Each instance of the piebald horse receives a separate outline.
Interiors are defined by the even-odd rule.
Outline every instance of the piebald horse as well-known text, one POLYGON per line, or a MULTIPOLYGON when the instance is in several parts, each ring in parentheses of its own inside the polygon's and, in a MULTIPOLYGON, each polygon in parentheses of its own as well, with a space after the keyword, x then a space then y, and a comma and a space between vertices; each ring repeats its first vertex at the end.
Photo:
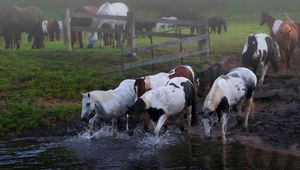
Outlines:
POLYGON ((226 139, 225 135, 227 128, 227 123, 228 117, 230 113, 230 108, 235 105, 238 105, 238 118, 241 118, 242 107, 245 102, 246 104, 246 111, 244 121, 244 128, 247 128, 248 124, 248 119, 250 111, 251 106, 253 101, 253 96, 254 90, 256 86, 257 80, 255 74, 250 70, 246 68, 242 67, 237 67, 231 71, 227 74, 219 77, 214 81, 213 85, 204 102, 202 113, 204 117, 202 121, 204 125, 205 133, 208 136, 210 136, 211 129, 214 124, 217 120, 221 122, 221 129, 222 141, 224 145, 226 143, 226 139))
POLYGON ((277 57, 278 57, 276 45, 272 38, 272 37, 267 34, 261 33, 258 34, 250 34, 248 37, 243 49, 242 56, 243 62, 243 66, 246 67, 251 67, 253 72, 256 73, 256 72, 259 65, 259 62, 262 67, 261 72, 261 76, 259 81, 259 85, 262 85, 264 81, 264 78, 268 69, 270 63, 275 72, 279 71, 278 70, 277 57))
MULTIPOLYGON (((179 65, 167 73, 163 72, 153 75, 143 77, 136 79, 135 83, 134 84, 134 88, 136 95, 136 100, 149 90, 158 88, 164 86, 171 79, 175 77, 183 77, 189 79, 193 84, 195 86, 196 85, 194 80, 195 76, 193 69, 190 66, 186 65, 179 65)), ((193 107, 192 111, 192 115, 193 119, 192 124, 194 124, 195 116, 195 108, 193 107)), ((196 88, 194 87, 194 91, 196 94, 196 88)))
POLYGON ((299 35, 299 31, 297 26, 295 23, 282 20, 275 20, 272 16, 265 12, 262 12, 261 17, 260 25, 263 25, 265 22, 269 28, 271 32, 271 35, 279 45, 280 57, 280 59, 283 64, 283 72, 286 73, 288 72, 290 65, 290 61, 293 56, 294 56, 296 44, 297 44, 299 35))
POLYGON ((133 107, 134 113, 137 114, 147 111, 154 125, 155 129, 154 132, 157 139, 161 128, 163 126, 168 117, 172 117, 177 115, 181 113, 186 109, 187 115, 188 132, 191 125, 192 118, 191 111, 192 113, 192 108, 194 97, 193 83, 186 78, 182 77, 175 77, 170 79, 166 85, 152 90, 148 91, 139 98, 136 102, 133 107))

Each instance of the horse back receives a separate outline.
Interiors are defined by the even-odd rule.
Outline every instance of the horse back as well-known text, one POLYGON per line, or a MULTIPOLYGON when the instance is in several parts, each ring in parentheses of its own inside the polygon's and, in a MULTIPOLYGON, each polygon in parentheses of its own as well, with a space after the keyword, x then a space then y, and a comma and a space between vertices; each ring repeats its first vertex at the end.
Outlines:
POLYGON ((194 82, 194 73, 191 67, 190 66, 180 65, 176 67, 170 71, 169 72, 169 78, 171 79, 175 77, 183 77, 188 79, 192 82, 194 82))
POLYGON ((294 23, 283 22, 280 27, 278 32, 275 34, 276 40, 277 40, 279 44, 286 45, 290 46, 292 42, 293 43, 297 43, 299 37, 299 33, 298 26, 294 23))

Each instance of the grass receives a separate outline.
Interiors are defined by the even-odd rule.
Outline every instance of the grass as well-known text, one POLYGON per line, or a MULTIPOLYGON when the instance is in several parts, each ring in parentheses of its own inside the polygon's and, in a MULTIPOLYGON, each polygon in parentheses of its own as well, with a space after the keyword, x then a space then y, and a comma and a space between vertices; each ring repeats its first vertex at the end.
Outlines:
MULTIPOLYGON (((120 49, 113 48, 109 47, 92 49, 75 49, 71 52, 65 52, 63 49, 63 41, 47 42, 44 49, 31 50, 31 44, 25 41, 25 34, 23 38, 21 49, 4 50, 2 46, 0 49, 0 134, 19 133, 24 129, 33 128, 41 126, 50 127, 58 121, 69 121, 80 116, 81 108, 81 93, 97 89, 106 90, 116 87, 121 80, 125 78, 133 78, 151 73, 151 66, 127 70, 125 77, 120 70, 120 49)), ((250 9, 246 10, 245 15, 250 17, 237 16, 227 7, 217 11, 227 15, 228 27, 228 32, 220 34, 211 34, 210 38, 211 42, 211 55, 213 63, 217 61, 219 57, 228 54, 233 54, 240 55, 247 36, 251 33, 265 32, 269 32, 266 26, 259 26, 259 17, 251 14, 250 9)), ((55 0, 52 5, 47 6, 46 0, 33 0, 28 3, 23 0, 13 1, 1 0, 1 5, 7 6, 14 2, 20 5, 35 5, 39 6, 46 11, 48 16, 58 16, 60 10, 66 6, 60 5, 57 10, 54 4, 64 3, 68 4, 69 0, 59 1, 55 0)), ((175 61, 156 65, 156 72, 164 70, 168 70, 181 62, 175 61)), ((198 57, 192 57, 184 62, 193 65, 195 70, 198 71, 202 69, 202 65, 198 65, 198 57)), ((151 44, 149 39, 138 38, 137 42, 137 46, 143 46, 151 44)), ((155 51, 156 55, 168 52, 175 52, 180 49, 176 47, 160 51, 155 51)), ((234 7, 243 5, 238 0, 230 0, 225 3, 234 7)), ((294 10, 294 7, 290 7, 293 12, 291 13, 295 20, 299 19, 300 13, 294 10)), ((153 43, 157 43, 170 40, 165 38, 155 38, 153 43)), ((71 7, 74 8, 80 4, 79 1, 75 0, 71 7)), ((243 14, 240 9, 234 9, 233 11, 243 14)), ((185 49, 192 48, 191 44, 183 48, 185 49)), ((280 0, 276 0, 273 4, 279 4, 280 0)), ((151 15, 149 12, 143 11, 144 14, 151 15)), ((0 44, 4 43, 0 36, 0 44)), ((145 53, 142 58, 149 55, 145 53)), ((205 14, 209 15, 212 13, 208 12, 205 14)), ((279 15, 278 11, 275 15, 279 15)))

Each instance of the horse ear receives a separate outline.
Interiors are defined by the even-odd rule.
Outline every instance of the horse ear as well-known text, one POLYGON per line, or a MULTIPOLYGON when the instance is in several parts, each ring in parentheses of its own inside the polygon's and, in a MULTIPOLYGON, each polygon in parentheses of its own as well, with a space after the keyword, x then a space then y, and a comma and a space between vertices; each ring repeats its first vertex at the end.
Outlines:
POLYGON ((88 97, 90 98, 90 93, 88 93, 88 97))
POLYGON ((82 93, 82 97, 83 96, 87 93, 82 93))

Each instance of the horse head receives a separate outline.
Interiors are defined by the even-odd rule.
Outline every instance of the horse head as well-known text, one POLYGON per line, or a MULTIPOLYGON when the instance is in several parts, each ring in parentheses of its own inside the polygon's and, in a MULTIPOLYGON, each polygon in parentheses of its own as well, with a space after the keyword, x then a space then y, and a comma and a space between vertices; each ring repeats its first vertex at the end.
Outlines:
POLYGON ((260 25, 262 25, 267 22, 269 21, 273 21, 274 23, 274 18, 267 13, 268 12, 263 11, 260 18, 260 25))
POLYGON ((212 136, 211 135, 211 130, 215 122, 215 112, 210 110, 211 109, 206 109, 208 108, 204 109, 201 113, 203 117, 202 121, 204 126, 205 135, 208 137, 212 136))
POLYGON ((91 97, 90 93, 83 93, 82 106, 81 119, 84 121, 88 122, 89 118, 91 117, 91 113, 95 110, 95 103, 93 99, 91 97))
POLYGON ((136 94, 136 98, 135 100, 136 102, 138 98, 141 97, 146 90, 145 87, 145 78, 143 77, 144 78, 140 78, 136 79, 135 83, 134 84, 134 89, 136 94))

